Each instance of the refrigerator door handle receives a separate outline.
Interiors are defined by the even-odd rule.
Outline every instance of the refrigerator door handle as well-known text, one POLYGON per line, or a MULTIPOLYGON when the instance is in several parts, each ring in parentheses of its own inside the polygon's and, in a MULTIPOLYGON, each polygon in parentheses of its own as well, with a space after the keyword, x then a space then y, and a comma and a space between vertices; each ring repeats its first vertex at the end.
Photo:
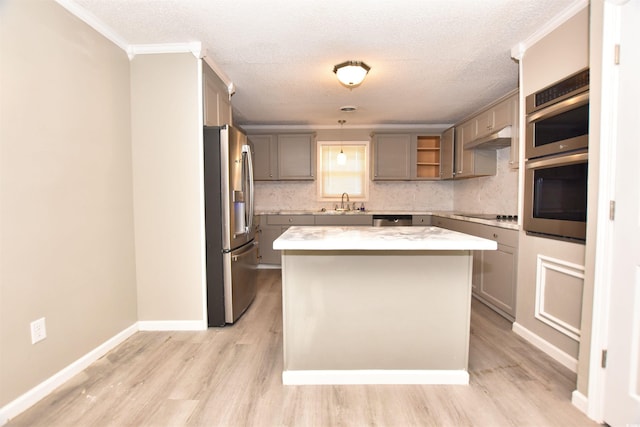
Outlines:
POLYGON ((250 233, 253 227, 254 205, 254 187, 253 162, 251 148, 250 144, 245 144, 242 148, 243 156, 246 161, 246 170, 243 162, 243 180, 246 184, 248 209, 245 210, 245 221, 247 233, 250 233))
POLYGON ((248 245, 239 252, 233 251, 231 257, 232 261, 237 261, 241 258, 256 250, 257 245, 258 247, 258 243, 259 242, 255 241, 251 243, 253 244, 248 245))

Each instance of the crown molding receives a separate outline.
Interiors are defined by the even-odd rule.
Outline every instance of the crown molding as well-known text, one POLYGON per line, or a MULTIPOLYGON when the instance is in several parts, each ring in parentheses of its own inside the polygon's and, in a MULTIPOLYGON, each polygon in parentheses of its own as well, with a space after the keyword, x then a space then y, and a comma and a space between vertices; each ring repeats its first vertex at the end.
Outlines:
POLYGON ((528 49, 561 25, 568 20, 587 7, 589 7, 589 0, 576 0, 576 1, 560 13, 550 20, 543 26, 527 38, 511 48, 511 57, 516 60, 520 61, 527 49, 528 49))
POLYGON ((207 55, 207 50, 203 48, 202 53, 202 58, 222 81, 227 87, 230 97, 235 93, 235 86, 231 80, 221 69, 213 60, 210 56, 207 55))
POLYGON ((128 45, 127 41, 113 30, 113 29, 91 13, 71 0, 54 0, 60 5, 79 19, 84 22, 123 50, 127 53, 128 45))
POLYGON ((136 55, 151 54, 178 53, 191 53, 198 59, 202 58, 202 44, 199 42, 187 42, 185 43, 174 43, 152 44, 147 44, 129 45, 126 50, 127 53, 130 59, 133 59, 136 55))

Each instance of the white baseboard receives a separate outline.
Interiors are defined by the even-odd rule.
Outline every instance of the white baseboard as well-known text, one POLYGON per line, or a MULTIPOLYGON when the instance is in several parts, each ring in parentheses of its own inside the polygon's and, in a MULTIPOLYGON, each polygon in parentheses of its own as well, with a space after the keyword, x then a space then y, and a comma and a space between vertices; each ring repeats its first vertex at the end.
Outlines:
POLYGON ((282 380, 284 385, 334 385, 375 384, 446 384, 469 385, 469 373, 464 370, 292 370, 282 372, 282 380))
POLYGON ((579 361, 560 349, 524 327, 515 321, 512 327, 513 332, 523 338, 561 364, 576 374, 578 362, 579 361))
POLYGON ((572 404, 582 412, 587 415, 588 407, 588 398, 577 390, 572 391, 572 404))
POLYGON ((199 331, 207 329, 207 324, 205 320, 181 321, 176 320, 174 321, 138 321, 138 330, 143 331, 199 331))
POLYGON ((12 418, 18 415, 45 397, 58 387, 60 386, 111 350, 123 342, 138 331, 138 324, 133 324, 80 358, 20 396, 0 409, 0 425, 4 425, 12 418))

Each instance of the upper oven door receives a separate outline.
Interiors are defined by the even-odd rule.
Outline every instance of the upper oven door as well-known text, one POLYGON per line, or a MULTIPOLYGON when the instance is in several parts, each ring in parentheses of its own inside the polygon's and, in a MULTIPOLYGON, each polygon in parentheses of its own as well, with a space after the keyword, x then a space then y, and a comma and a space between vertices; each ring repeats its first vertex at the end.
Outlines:
POLYGON ((527 116, 525 158, 530 159, 572 151, 588 147, 589 109, 589 92, 586 91, 534 112, 527 116))

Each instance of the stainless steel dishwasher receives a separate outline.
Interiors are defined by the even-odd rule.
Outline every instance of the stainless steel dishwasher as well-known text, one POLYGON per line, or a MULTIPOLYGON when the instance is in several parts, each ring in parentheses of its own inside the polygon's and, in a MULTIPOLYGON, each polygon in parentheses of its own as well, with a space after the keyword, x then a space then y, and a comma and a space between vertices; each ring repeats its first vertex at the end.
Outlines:
POLYGON ((373 215, 373 227, 399 226, 412 226, 412 215, 373 215))

